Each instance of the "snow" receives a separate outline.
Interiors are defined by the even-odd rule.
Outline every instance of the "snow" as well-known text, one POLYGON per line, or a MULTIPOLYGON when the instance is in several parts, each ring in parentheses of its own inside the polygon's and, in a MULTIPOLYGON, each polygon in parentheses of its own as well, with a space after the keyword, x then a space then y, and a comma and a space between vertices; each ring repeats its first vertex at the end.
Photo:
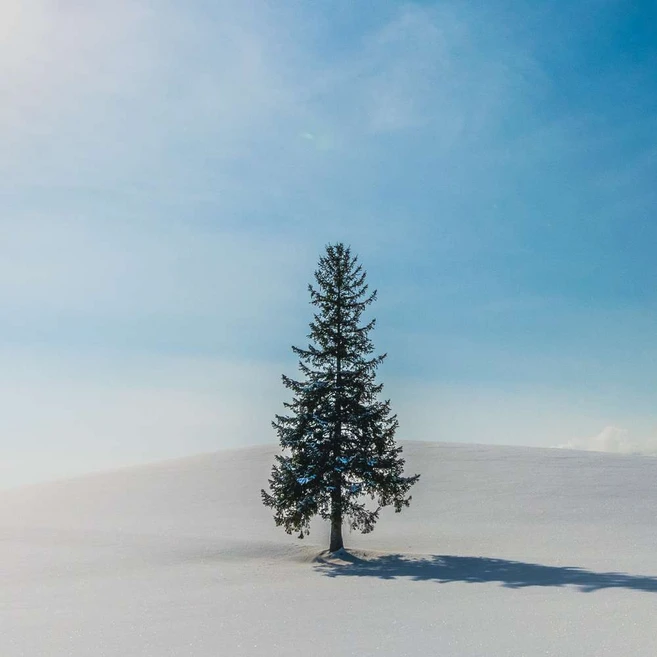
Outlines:
POLYGON ((373 534, 344 533, 348 552, 327 556, 328 527, 318 522, 304 542, 283 533, 259 499, 273 461, 274 447, 247 448, 0 492, 0 653, 3 657, 260 656, 310 654, 321 656, 426 655, 481 657, 551 655, 562 657, 653 656, 657 653, 657 550, 657 458, 542 449, 409 442, 405 448, 406 474, 421 473, 410 507, 398 515, 384 510, 373 534))

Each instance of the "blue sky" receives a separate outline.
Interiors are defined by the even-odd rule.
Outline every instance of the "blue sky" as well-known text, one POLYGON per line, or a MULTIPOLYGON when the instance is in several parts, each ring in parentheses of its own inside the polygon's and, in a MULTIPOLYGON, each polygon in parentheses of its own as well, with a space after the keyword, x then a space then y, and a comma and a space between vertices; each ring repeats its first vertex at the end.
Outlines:
POLYGON ((311 311, 306 286, 326 242, 350 243, 378 289, 376 345, 390 355, 380 374, 402 423, 398 438, 653 451, 657 444, 656 219, 657 197, 657 8, 651 3, 594 0, 574 2, 217 2, 8 0, 0 10, 0 199, 0 392, 1 486, 112 466, 276 440, 268 422, 286 397, 279 375, 296 371, 290 344, 303 344, 311 311))

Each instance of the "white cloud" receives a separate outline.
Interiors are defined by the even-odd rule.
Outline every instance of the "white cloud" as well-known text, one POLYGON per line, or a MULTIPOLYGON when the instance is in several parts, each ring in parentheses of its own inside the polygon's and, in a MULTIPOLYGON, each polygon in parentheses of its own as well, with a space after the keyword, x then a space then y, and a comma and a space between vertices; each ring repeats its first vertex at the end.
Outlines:
POLYGON ((629 430, 614 426, 606 426, 600 433, 581 439, 576 439, 558 446, 559 448, 626 454, 657 454, 657 437, 644 437, 638 438, 631 436, 629 430))

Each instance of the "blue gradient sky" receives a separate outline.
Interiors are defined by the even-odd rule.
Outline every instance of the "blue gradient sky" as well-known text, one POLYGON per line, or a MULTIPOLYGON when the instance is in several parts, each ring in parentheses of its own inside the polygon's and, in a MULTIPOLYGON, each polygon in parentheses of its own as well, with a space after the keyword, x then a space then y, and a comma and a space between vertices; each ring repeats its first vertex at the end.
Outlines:
POLYGON ((10 0, 0 10, 0 304, 1 486, 124 464, 276 440, 268 422, 287 397, 278 376, 296 371, 289 345, 303 343, 311 314, 306 288, 325 243, 345 240, 358 253, 378 294, 376 345, 390 355, 380 374, 401 421, 400 438, 652 451, 657 446, 657 262, 657 5, 614 1, 492 2, 185 2, 10 0))

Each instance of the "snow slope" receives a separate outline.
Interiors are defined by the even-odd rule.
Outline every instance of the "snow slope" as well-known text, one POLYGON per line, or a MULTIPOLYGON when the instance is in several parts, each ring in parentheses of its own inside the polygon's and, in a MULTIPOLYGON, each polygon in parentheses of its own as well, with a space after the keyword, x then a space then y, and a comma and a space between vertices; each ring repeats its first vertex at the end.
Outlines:
POLYGON ((407 471, 422 473, 411 507, 401 514, 385 513, 372 535, 344 534, 352 554, 333 559, 319 554, 328 542, 328 529, 317 523, 309 540, 299 541, 277 528, 258 497, 273 461, 274 447, 237 450, 0 492, 0 653, 3 657, 260 656, 307 654, 322 656, 358 655, 527 656, 591 657, 612 656, 654 657, 657 648, 657 459, 559 450, 409 442, 406 447, 407 471))

